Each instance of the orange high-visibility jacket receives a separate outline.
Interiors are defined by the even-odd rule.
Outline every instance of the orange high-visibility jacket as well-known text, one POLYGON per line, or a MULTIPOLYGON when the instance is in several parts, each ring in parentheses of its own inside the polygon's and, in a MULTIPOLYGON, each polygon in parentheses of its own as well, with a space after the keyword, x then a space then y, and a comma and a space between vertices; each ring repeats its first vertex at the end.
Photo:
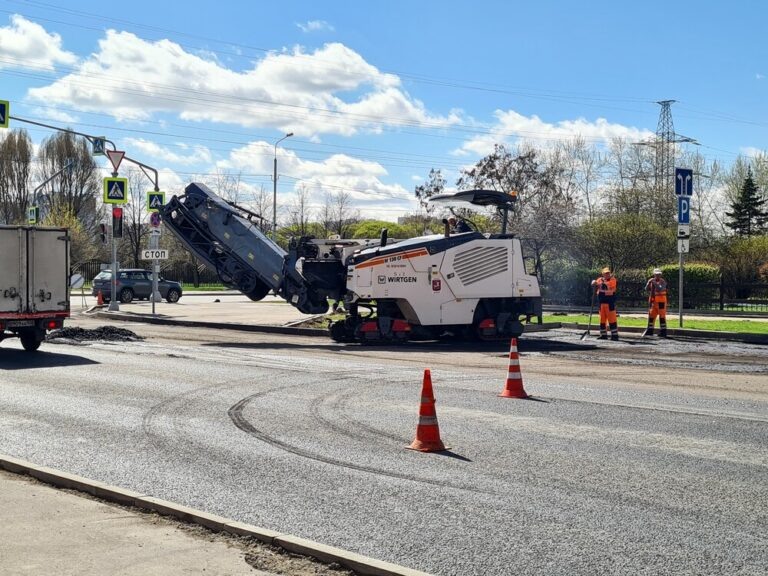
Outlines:
POLYGON ((667 283, 665 279, 661 277, 658 281, 655 277, 651 277, 648 281, 646 285, 646 289, 650 291, 650 297, 654 298, 657 301, 666 301, 667 295, 667 283))
POLYGON ((615 295, 617 287, 617 281, 615 276, 612 276, 607 280, 602 276, 596 279, 596 289, 598 295, 607 296, 611 296, 615 295))

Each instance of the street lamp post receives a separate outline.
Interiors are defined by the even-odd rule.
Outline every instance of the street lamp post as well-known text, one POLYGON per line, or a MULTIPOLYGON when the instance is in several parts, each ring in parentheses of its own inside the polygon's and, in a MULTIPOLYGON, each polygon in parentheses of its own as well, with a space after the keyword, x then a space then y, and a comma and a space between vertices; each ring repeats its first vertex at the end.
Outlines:
POLYGON ((277 198, 277 181, 278 177, 277 166, 277 147, 279 143, 288 138, 294 136, 293 132, 290 132, 276 142, 274 146, 273 180, 273 207, 272 230, 272 239, 275 243, 277 241, 276 228, 277 198))

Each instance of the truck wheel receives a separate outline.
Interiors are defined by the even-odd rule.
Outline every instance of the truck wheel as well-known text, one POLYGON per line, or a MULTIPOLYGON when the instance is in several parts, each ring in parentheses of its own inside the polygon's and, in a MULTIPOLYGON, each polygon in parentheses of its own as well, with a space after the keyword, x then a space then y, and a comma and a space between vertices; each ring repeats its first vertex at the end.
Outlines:
POLYGON ((124 288, 119 292, 120 302, 127 304, 131 302, 134 296, 133 290, 129 288, 124 288))
POLYGON ((43 338, 41 338, 35 330, 26 330, 19 333, 20 340, 23 347, 25 351, 29 352, 33 352, 37 350, 40 346, 43 338))
POLYGON ((174 289, 169 289, 167 293, 166 298, 167 302, 172 303, 177 303, 181 296, 178 290, 174 289))

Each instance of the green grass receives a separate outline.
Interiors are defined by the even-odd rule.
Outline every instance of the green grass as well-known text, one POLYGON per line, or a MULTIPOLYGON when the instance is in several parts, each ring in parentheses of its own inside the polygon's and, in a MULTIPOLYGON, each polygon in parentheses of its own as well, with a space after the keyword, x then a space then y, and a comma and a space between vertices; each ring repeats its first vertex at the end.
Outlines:
POLYGON ((206 292, 227 291, 232 289, 222 285, 203 285, 196 287, 192 284, 182 284, 182 288, 184 292, 206 292))
MULTIPOLYGON (((686 318, 684 314, 684 328, 688 329, 759 334, 768 334, 768 321, 743 319, 735 320, 686 318)), ((588 324, 588 315, 579 315, 569 314, 567 315, 544 315, 544 322, 558 322, 588 324)), ((619 316, 618 322, 619 326, 636 327, 647 327, 647 318, 619 316)), ((667 323, 669 328, 679 328, 677 314, 667 315, 667 323)), ((593 328, 599 324, 599 318, 598 314, 593 314, 592 321, 593 328)), ((656 325, 658 330, 658 319, 656 325)))

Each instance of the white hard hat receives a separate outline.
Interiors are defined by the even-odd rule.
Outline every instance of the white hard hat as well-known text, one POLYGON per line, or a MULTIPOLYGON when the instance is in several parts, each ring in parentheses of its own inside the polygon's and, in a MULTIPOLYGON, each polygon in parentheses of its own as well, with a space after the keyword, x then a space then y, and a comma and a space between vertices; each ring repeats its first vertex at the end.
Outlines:
POLYGON ((653 274, 656 275, 661 275, 662 273, 662 272, 659 268, 655 268, 653 271, 653 274))

